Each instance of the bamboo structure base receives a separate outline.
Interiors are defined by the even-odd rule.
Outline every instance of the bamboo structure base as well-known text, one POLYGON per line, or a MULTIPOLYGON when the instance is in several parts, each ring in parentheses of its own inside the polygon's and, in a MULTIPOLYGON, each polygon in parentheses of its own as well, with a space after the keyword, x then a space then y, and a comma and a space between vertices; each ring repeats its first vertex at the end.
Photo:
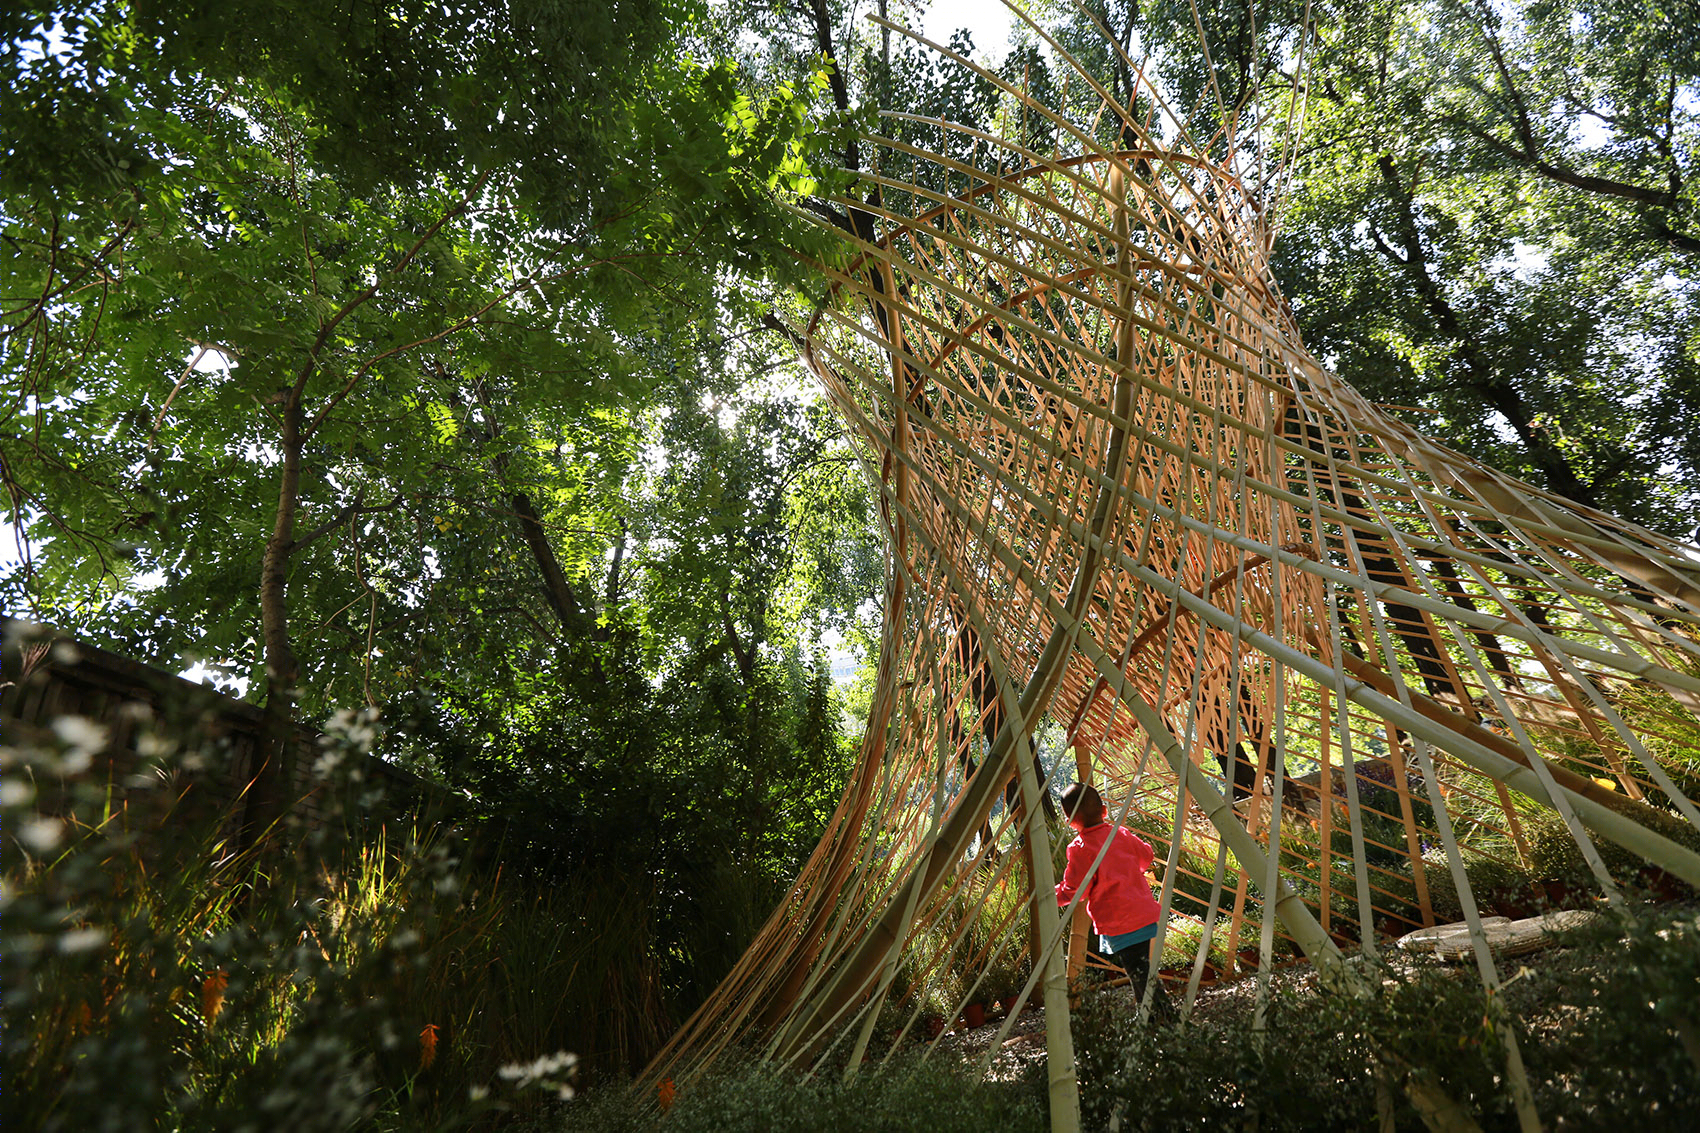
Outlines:
MULTIPOLYGON (((1700 699, 1700 552, 1499 474, 1439 445, 1359 395, 1310 356, 1269 269, 1280 171, 1252 176, 1280 135, 1246 149, 1233 124, 1202 139, 1167 104, 1130 59, 1138 99, 1115 100, 1055 42, 1048 49, 1099 97, 1092 115, 1049 104, 944 47, 928 48, 998 90, 1010 129, 986 134, 893 112, 861 141, 879 162, 836 207, 861 220, 846 262, 818 264, 832 299, 797 319, 806 360, 855 434, 881 496, 889 557, 878 684, 859 761, 823 840, 747 955, 645 1076, 687 1084, 730 1049, 817 1072, 851 1072, 997 988, 1046 1005, 1054 1128, 1077 1114, 1066 1003, 1088 941, 1078 910, 1058 910, 1051 889, 1064 830, 1048 815, 1047 796, 1077 776, 1098 786, 1116 818, 1156 845, 1168 950, 1193 994, 1203 972, 1268 971, 1296 955, 1350 987, 1343 952, 1375 953, 1394 937, 1460 917, 1471 925, 1482 980, 1499 980, 1470 883, 1477 862, 1527 862, 1531 822, 1560 827, 1575 842, 1602 901, 1617 901, 1634 861, 1700 886, 1699 813, 1658 756, 1665 734, 1692 728, 1700 699), (1027 144, 1035 121, 1052 141, 1044 151, 1027 144)), ((1505 1076, 1527 1127, 1538 1124, 1518 1062, 1505 1076)))

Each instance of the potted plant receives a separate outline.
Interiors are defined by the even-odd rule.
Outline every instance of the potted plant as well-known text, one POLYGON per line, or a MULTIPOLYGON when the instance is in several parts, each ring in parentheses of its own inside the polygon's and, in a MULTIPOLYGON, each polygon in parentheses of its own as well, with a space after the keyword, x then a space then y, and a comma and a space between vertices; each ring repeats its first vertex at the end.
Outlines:
POLYGON ((947 1021, 955 1017, 959 1005, 963 1002, 965 987, 961 974, 942 965, 926 975, 925 1011, 921 1018, 922 1025, 926 1028, 929 1037, 935 1037, 945 1029, 947 1021))
POLYGON ((980 997, 995 1004, 1007 1015, 1013 1009, 1024 981, 1018 962, 1009 956, 1000 954, 992 960, 982 980, 979 990, 980 997))

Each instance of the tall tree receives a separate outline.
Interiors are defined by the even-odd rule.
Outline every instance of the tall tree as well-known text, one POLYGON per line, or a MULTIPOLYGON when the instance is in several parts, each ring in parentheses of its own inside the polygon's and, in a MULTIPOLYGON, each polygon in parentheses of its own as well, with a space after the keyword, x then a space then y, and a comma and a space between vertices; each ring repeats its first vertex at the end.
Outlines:
POLYGON ((678 51, 698 10, 631 0, 592 9, 519 0, 495 7, 135 3, 71 4, 9 12, 4 65, 17 82, 4 107, 4 344, 17 395, 9 408, 2 479, 25 561, 6 580, 9 607, 38 610, 69 629, 167 663, 210 653, 262 673, 268 736, 248 828, 262 829, 286 803, 298 703, 377 698, 387 668, 405 688, 451 660, 465 636, 507 641, 525 603, 490 603, 474 577, 441 587, 438 540, 471 523, 516 537, 565 635, 596 670, 604 629, 545 530, 531 491, 512 483, 539 421, 634 414, 645 400, 637 343, 670 344, 699 311, 714 309, 727 271, 784 273, 788 249, 808 240, 773 198, 807 184, 803 102, 784 84, 753 104, 729 63, 678 51))
POLYGON ((479 9, 432 6, 75 4, 10 13, 5 64, 18 81, 5 104, 5 358, 16 389, 4 463, 10 515, 36 543, 7 584, 14 609, 34 604, 71 628, 146 648, 155 657, 263 655, 276 717, 288 718, 308 671, 321 696, 368 678, 375 658, 408 655, 392 633, 450 613, 427 602, 441 558, 434 543, 473 516, 530 534, 520 492, 491 508, 483 485, 506 478, 533 441, 531 411, 617 420, 641 407, 646 368, 634 344, 670 342, 695 311, 714 307, 721 265, 775 266, 788 228, 770 197, 804 177, 802 103, 784 86, 752 105, 728 64, 673 53, 694 10, 635 2, 594 8, 523 3, 479 9))

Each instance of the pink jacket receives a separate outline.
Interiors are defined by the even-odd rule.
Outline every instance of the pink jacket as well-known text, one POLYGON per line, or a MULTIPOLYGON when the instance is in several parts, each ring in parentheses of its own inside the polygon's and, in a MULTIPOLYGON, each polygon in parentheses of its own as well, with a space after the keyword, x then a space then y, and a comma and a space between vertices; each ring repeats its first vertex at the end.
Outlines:
POLYGON ((1132 932, 1157 922, 1160 908, 1145 877, 1155 857, 1151 846, 1125 828, 1111 826, 1106 822, 1080 832, 1068 846, 1063 880, 1055 886, 1059 907, 1074 899, 1106 838, 1111 842, 1094 876, 1084 902, 1096 932, 1112 936, 1132 932))

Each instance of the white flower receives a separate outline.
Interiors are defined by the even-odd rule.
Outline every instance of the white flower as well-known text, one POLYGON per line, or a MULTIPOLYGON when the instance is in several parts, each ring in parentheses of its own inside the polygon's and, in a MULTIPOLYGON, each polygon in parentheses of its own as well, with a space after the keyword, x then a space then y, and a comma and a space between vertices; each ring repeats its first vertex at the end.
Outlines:
POLYGON ((142 734, 137 738, 136 749, 141 756, 151 759, 163 758, 172 752, 174 745, 168 738, 157 733, 149 731, 142 734))
POLYGON ((569 1076, 576 1070, 578 1055, 560 1050, 554 1054, 542 1056, 530 1063, 516 1063, 503 1066, 498 1071, 498 1076, 522 1089, 540 1081, 548 1081, 563 1073, 569 1076))
POLYGON ((103 946, 109 940, 109 935, 105 930, 97 928, 83 928, 69 931, 61 935, 58 942, 58 950, 63 953, 75 953, 89 951, 103 946))
POLYGON ((23 779, 9 777, 0 782, 0 806, 11 807, 27 806, 35 797, 35 790, 32 784, 23 779))
POLYGON ((44 854, 52 850, 58 845, 62 835, 63 823, 58 819, 43 817, 35 817, 24 822, 19 829, 18 838, 27 847, 37 853, 44 854))
POLYGON ((55 718, 52 722, 52 729, 61 742, 67 746, 66 763, 70 764, 73 754, 83 755, 83 767, 74 769, 67 766, 67 771, 73 772, 87 768, 87 757, 107 746, 109 733, 107 729, 94 721, 82 716, 67 715, 55 718))
POLYGON ((326 721, 320 741, 323 746, 347 746, 362 752, 369 751, 379 737, 378 721, 381 713, 375 708, 365 708, 359 710, 343 709, 336 712, 326 721))

